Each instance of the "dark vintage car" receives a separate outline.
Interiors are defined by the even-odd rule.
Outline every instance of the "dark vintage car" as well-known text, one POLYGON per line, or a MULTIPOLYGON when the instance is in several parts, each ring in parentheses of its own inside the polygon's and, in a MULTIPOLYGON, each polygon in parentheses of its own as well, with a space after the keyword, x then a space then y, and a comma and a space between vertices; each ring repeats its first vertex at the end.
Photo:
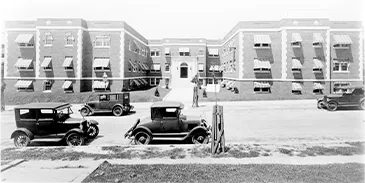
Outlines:
POLYGON ((199 117, 189 116, 183 115, 181 112, 184 107, 184 104, 177 102, 165 102, 161 101, 159 102, 155 102, 151 107, 151 116, 147 117, 142 120, 138 119, 134 126, 127 131, 124 138, 129 138, 133 140, 137 144, 149 144, 152 140, 187 140, 193 143, 197 144, 201 144, 208 143, 209 139, 210 132, 210 128, 205 120, 199 117))
POLYGON ((129 93, 119 92, 114 92, 112 93, 103 93, 98 95, 98 101, 91 101, 86 103, 81 107, 80 111, 81 115, 86 116, 91 115, 95 113, 108 113, 112 112, 115 116, 119 116, 127 114, 133 109, 133 107, 130 103, 130 98, 129 93))
POLYGON ((364 110, 365 110, 364 99, 364 86, 344 86, 336 88, 340 91, 343 91, 343 93, 326 95, 324 97, 317 100, 317 108, 321 109, 323 108, 327 109, 331 111, 334 111, 338 109, 338 107, 359 107, 364 110))
POLYGON ((73 112, 69 103, 32 103, 19 106, 14 108, 16 125, 17 129, 11 134, 11 139, 14 139, 14 145, 17 147, 24 147, 30 144, 31 140, 38 138, 55 138, 66 141, 67 145, 72 146, 79 146, 83 144, 85 139, 91 139, 96 138, 99 132, 98 123, 97 121, 78 118, 73 118, 70 116, 73 112))

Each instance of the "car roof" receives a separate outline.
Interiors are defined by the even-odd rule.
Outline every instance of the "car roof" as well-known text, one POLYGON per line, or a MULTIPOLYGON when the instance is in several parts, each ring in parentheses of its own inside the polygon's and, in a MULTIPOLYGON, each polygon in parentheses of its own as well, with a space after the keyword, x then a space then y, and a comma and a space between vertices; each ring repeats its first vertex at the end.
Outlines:
POLYGON ((180 102, 170 101, 160 101, 153 103, 151 106, 151 108, 166 108, 170 107, 175 108, 182 108, 180 109, 184 108, 184 104, 180 102))
POLYGON ((364 85, 349 85, 347 86, 341 86, 336 88, 348 89, 359 88, 360 88, 364 89, 365 87, 364 85))
POLYGON ((17 107, 14 108, 16 109, 53 109, 69 107, 72 105, 68 103, 65 103, 49 102, 45 103, 31 103, 17 106, 17 107))
POLYGON ((107 93, 100 93, 97 95, 105 95, 118 94, 124 94, 129 92, 109 92, 107 93))

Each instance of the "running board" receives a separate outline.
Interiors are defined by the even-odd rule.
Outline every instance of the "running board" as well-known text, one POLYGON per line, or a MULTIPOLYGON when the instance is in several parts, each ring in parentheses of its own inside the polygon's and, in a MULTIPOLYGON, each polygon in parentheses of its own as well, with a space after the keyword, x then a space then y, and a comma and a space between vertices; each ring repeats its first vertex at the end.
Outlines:
POLYGON ((169 140, 174 141, 181 141, 185 139, 186 138, 180 138, 166 137, 153 137, 153 140, 166 140, 171 141, 169 140))

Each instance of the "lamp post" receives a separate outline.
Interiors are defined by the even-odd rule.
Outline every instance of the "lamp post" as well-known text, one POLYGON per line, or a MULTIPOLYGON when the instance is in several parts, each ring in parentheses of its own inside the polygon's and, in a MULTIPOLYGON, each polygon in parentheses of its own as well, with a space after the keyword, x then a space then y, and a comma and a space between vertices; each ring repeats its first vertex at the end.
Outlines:
POLYGON ((108 79, 108 77, 106 73, 104 72, 103 74, 103 78, 105 93, 106 91, 108 79))

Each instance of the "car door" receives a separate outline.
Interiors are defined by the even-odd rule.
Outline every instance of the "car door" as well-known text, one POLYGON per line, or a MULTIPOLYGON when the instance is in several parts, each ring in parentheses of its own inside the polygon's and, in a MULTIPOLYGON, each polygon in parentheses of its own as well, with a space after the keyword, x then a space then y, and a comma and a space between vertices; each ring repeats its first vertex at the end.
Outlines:
POLYGON ((339 98, 339 104, 342 105, 348 105, 351 101, 352 100, 351 97, 352 94, 350 93, 342 93, 344 94, 340 97, 339 98))
POLYGON ((32 109, 17 109, 16 113, 17 113, 19 117, 16 116, 17 126, 19 128, 25 128, 32 132, 35 136, 38 133, 37 126, 36 111, 38 110, 32 109))
POLYGON ((109 95, 109 100, 108 109, 111 110, 112 110, 114 106, 115 106, 118 102, 119 104, 118 99, 116 94, 111 94, 113 95, 109 95))
POLYGON ((99 107, 101 111, 109 110, 109 96, 104 94, 105 95, 100 95, 99 98, 99 105, 100 105, 99 107))
POLYGON ((150 124, 149 129, 150 129, 152 133, 161 133, 162 127, 162 116, 160 112, 160 109, 158 108, 152 108, 151 110, 151 114, 152 124, 150 124))
POLYGON ((353 105, 357 105, 360 104, 360 100, 364 97, 364 91, 360 88, 356 88, 352 93, 351 98, 352 96, 351 100, 351 104, 353 105))
POLYGON ((178 133, 179 131, 179 127, 177 113, 177 109, 175 108, 166 108, 162 118, 161 125, 162 129, 160 130, 164 133, 178 133))
POLYGON ((51 109, 39 109, 37 112, 37 126, 38 134, 42 135, 46 135, 53 134, 55 133, 57 129, 57 125, 55 121, 54 120, 54 111, 51 109))

